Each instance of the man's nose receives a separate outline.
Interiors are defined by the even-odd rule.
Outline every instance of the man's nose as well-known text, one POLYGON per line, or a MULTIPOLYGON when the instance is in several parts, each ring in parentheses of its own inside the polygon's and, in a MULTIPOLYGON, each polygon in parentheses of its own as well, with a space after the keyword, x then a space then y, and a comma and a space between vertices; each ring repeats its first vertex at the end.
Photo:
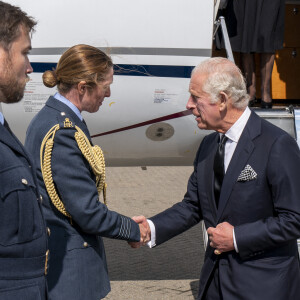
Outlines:
POLYGON ((111 96, 111 92, 110 87, 106 90, 105 97, 110 97, 111 96))
POLYGON ((195 106, 191 96, 190 96, 187 102, 186 107, 188 110, 193 109, 195 106))
POLYGON ((29 61, 28 62, 26 68, 26 74, 29 74, 33 72, 33 69, 29 61))

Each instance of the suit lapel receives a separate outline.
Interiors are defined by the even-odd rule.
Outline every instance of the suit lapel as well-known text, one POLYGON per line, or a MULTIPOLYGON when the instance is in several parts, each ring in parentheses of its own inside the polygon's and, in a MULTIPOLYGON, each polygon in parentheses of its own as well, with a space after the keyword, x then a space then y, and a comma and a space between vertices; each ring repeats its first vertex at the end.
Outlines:
POLYGON ((200 184, 206 192, 208 202, 213 218, 213 222, 216 222, 217 212, 214 195, 214 185, 213 187, 214 177, 213 168, 214 158, 218 144, 218 133, 216 133, 210 138, 212 139, 203 144, 203 155, 202 159, 203 163, 199 165, 200 170, 198 172, 198 180, 202 180, 202 184, 200 184))
POLYGON ((256 114, 252 112, 250 117, 247 123, 239 140, 236 148, 227 170, 222 186, 219 202, 219 206, 217 214, 217 223, 220 219, 229 199, 233 187, 236 182, 238 177, 245 166, 249 158, 255 147, 252 140, 261 132, 261 123, 260 119, 256 114))
POLYGON ((206 185, 209 192, 208 195, 208 199, 215 222, 216 220, 217 214, 217 210, 216 203, 214 195, 214 174, 213 167, 215 154, 217 150, 219 137, 219 134, 216 134, 213 144, 210 150, 210 154, 206 161, 205 167, 207 171, 207 175, 205 179, 206 181, 206 185))

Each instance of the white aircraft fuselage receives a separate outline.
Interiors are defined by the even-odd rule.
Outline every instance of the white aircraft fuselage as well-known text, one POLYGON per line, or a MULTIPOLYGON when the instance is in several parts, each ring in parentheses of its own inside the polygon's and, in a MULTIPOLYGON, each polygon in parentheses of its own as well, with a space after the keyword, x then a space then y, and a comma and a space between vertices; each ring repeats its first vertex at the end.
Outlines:
MULTIPOLYGON (((24 98, 20 103, 8 105, 0 104, 0 108, 12 129, 23 143, 24 142, 27 128, 32 118, 43 106, 50 95, 54 95, 57 89, 45 87, 42 82, 43 71, 54 69, 62 53, 71 46, 78 44, 88 44, 100 48, 110 54, 115 65, 114 81, 111 90, 111 97, 106 99, 97 113, 82 113, 93 138, 93 143, 102 146, 108 166, 191 165, 202 138, 210 132, 198 129, 195 119, 186 108, 186 103, 189 97, 188 89, 190 75, 193 67, 212 55, 213 30, 215 13, 214 0, 154 0, 150 1, 142 0, 116 0, 112 1, 90 0, 83 1, 75 0, 53 0, 49 1, 31 0, 10 0, 9 3, 19 6, 38 21, 35 32, 32 37, 32 50, 29 57, 34 71, 30 76, 31 80, 27 85, 24 98)), ((283 110, 284 121, 289 122, 287 127, 295 137, 292 114, 283 110)))

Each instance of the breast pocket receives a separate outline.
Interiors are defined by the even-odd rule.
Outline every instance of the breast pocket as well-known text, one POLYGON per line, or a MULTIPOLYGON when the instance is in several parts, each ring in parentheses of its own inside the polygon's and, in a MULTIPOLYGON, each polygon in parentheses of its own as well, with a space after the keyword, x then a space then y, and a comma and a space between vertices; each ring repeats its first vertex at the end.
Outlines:
POLYGON ((37 197, 35 192, 36 188, 31 175, 30 172, 23 167, 16 167, 12 169, 0 172, 0 245, 7 246, 14 244, 28 242, 41 236, 42 232, 42 218, 40 209, 37 201, 37 197))
POLYGON ((255 180, 245 181, 237 181, 233 187, 232 194, 233 195, 237 195, 235 194, 241 195, 240 198, 242 198, 238 201, 244 202, 251 201, 253 204, 254 199, 261 191, 261 190, 265 187, 261 185, 261 181, 257 179, 253 179, 255 180))

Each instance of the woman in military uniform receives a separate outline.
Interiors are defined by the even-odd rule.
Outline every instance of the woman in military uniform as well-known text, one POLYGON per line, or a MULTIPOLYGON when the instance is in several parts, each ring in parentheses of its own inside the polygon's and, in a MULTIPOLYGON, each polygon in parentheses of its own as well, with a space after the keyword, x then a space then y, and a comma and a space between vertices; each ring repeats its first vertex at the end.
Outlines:
POLYGON ((87 45, 76 45, 65 52, 59 61, 55 71, 46 71, 43 75, 43 82, 48 87, 57 86, 58 92, 54 96, 50 97, 43 108, 32 121, 28 129, 25 146, 34 156, 36 163, 39 184, 43 198, 43 208, 46 220, 51 232, 49 240, 51 259, 48 276, 48 284, 50 299, 56 300, 65 299, 97 299, 104 298, 110 290, 110 286, 102 237, 106 237, 131 241, 145 241, 145 237, 140 235, 140 228, 132 219, 109 210, 105 204, 105 164, 101 149, 97 146, 92 146, 90 134, 81 114, 82 111, 97 112, 105 97, 110 97, 110 85, 113 80, 113 64, 110 57, 98 49, 87 45))

